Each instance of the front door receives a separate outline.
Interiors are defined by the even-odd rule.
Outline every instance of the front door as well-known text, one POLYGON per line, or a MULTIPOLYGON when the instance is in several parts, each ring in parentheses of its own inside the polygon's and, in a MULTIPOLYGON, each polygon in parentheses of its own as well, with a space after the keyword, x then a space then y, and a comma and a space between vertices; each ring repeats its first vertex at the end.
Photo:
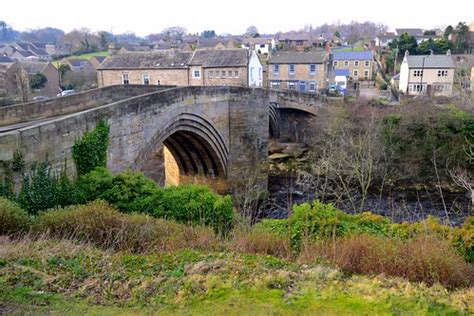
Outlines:
POLYGON ((306 82, 302 81, 300 82, 299 83, 299 91, 304 92, 306 91, 306 82))

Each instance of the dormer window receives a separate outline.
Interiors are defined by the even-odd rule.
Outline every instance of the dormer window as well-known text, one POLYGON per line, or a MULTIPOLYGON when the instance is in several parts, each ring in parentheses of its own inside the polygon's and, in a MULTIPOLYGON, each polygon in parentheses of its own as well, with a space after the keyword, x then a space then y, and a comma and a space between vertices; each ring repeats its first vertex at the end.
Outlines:
POLYGON ((200 78, 201 76, 200 70, 194 70, 193 73, 193 78, 200 78))

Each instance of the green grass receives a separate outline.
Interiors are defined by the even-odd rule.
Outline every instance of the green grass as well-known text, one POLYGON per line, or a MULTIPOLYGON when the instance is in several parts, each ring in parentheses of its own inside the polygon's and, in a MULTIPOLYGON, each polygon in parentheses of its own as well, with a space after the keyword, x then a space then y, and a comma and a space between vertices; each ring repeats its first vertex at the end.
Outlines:
POLYGON ((188 250, 171 253, 140 255, 107 252, 79 244, 53 241, 42 241, 16 244, 4 243, 0 245, 0 312, 24 314, 113 315, 142 314, 179 315, 306 315, 317 314, 334 315, 371 314, 382 315, 405 314, 430 315, 458 315, 472 312, 474 294, 469 289, 448 291, 440 286, 429 287, 401 280, 376 277, 348 276, 334 269, 318 265, 303 266, 267 256, 244 255, 225 252, 206 253, 188 250))
MULTIPOLYGON (((66 58, 70 59, 86 59, 88 60, 95 56, 109 56, 108 51, 103 51, 99 52, 96 52, 79 55, 75 56, 76 55, 72 55, 66 58)), ((51 62, 53 65, 53 66, 57 68, 61 59, 60 60, 56 60, 51 62)))

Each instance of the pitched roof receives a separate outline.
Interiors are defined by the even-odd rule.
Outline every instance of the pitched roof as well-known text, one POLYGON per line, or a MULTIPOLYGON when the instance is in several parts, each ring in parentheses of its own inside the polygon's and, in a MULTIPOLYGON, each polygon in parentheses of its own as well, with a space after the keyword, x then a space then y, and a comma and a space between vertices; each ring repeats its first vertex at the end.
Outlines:
POLYGON ((305 64, 322 63, 326 57, 326 53, 323 51, 301 52, 293 52, 291 51, 285 52, 277 52, 271 55, 266 64, 305 64))
POLYGON ((394 39, 396 36, 394 32, 385 32, 387 33, 377 35, 377 38, 381 40, 388 39, 394 39))
POLYGON ((93 58, 94 58, 100 63, 101 63, 105 60, 107 56, 93 56, 93 58))
POLYGON ((18 47, 20 47, 21 50, 29 50, 30 46, 30 44, 28 43, 16 43, 18 47))
POLYGON ((401 35, 405 33, 406 33, 411 36, 423 36, 423 30, 419 28, 398 28, 400 29, 396 29, 396 34, 400 36, 401 35))
POLYGON ((201 65, 204 67, 236 67, 247 66, 248 62, 248 51, 244 49, 227 49, 219 50, 199 49, 195 51, 195 52, 189 64, 192 65, 201 65))
POLYGON ((8 57, 4 56, 0 56, 0 63, 13 63, 13 60, 8 57))
POLYGON ((336 60, 369 60, 373 59, 373 52, 371 51, 353 52, 355 51, 335 51, 333 54, 333 59, 336 60))
POLYGON ((45 56, 49 55, 46 51, 45 49, 32 47, 31 46, 30 51, 33 53, 38 56, 45 56))
POLYGON ((297 33, 295 34, 283 34, 279 36, 278 40, 281 41, 287 41, 285 40, 292 41, 306 41, 310 40, 310 38, 309 34, 303 33, 297 33))
POLYGON ((84 68, 90 62, 86 59, 68 59, 68 61, 71 65, 72 67, 79 68, 84 68))
POLYGON ((130 52, 109 56, 105 60, 97 69, 152 69, 182 68, 186 68, 193 52, 188 52, 172 50, 162 50, 164 51, 144 52, 130 52))
POLYGON ((24 57, 28 57, 35 56, 31 51, 27 50, 16 50, 15 54, 16 53, 18 53, 24 57))
POLYGON ((271 42, 272 38, 270 37, 259 37, 255 38, 246 38, 244 39, 244 43, 247 45, 259 45, 268 44, 271 42))
POLYGON ((455 68, 452 58, 448 55, 418 55, 412 56, 408 55, 406 57, 409 68, 455 68))
POLYGON ((20 62, 22 68, 25 69, 28 74, 34 74, 40 72, 41 72, 47 67, 49 63, 47 62, 38 62, 30 61, 20 62))
POLYGON ((145 51, 149 51, 153 50, 151 48, 147 46, 129 45, 125 45, 121 47, 128 52, 136 52, 145 51))

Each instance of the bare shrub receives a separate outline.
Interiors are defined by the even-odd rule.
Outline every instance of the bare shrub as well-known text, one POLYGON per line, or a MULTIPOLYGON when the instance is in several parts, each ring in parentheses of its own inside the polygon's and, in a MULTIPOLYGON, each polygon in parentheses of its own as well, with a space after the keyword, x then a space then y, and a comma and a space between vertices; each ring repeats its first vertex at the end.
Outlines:
POLYGON ((75 239, 93 244, 105 249, 124 250, 139 253, 144 253, 156 251, 172 251, 185 248, 200 249, 212 249, 217 245, 218 240, 212 229, 199 226, 188 226, 171 221, 164 220, 138 214, 128 215, 119 212, 103 201, 96 201, 88 204, 53 210, 40 214, 33 226, 33 231, 36 235, 40 235, 55 238, 75 239))
POLYGON ((265 255, 269 255, 284 259, 290 259, 292 255, 291 244, 290 239, 275 233, 258 230, 253 229, 249 231, 236 231, 230 243, 230 249, 236 252, 256 254, 265 255))
POLYGON ((299 262, 312 262, 316 260, 326 260, 336 265, 344 272, 369 275, 380 274, 403 277, 411 281, 424 282, 430 285, 437 283, 449 288, 472 286, 474 279, 474 268, 463 260, 461 256, 446 242, 431 236, 421 236, 412 240, 404 241, 366 235, 354 235, 331 241, 309 242, 304 242, 299 258, 299 262))

